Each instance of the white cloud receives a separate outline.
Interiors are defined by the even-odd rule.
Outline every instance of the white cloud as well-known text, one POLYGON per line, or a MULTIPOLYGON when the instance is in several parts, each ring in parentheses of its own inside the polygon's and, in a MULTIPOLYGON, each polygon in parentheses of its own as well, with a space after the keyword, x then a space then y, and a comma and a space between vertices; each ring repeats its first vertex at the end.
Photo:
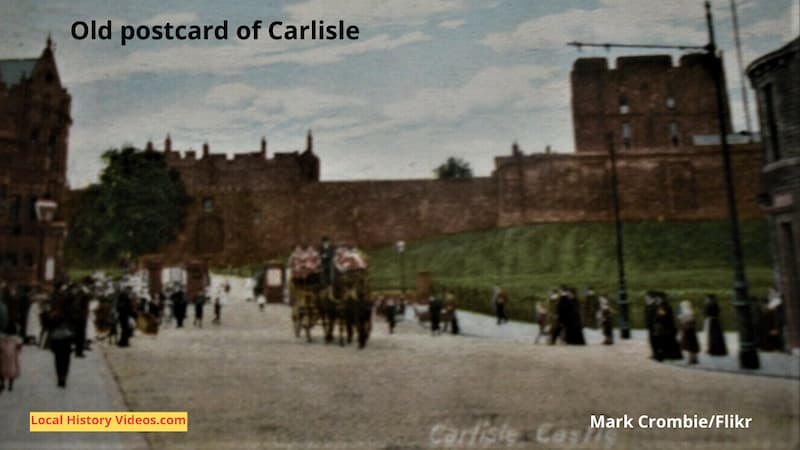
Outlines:
POLYGON ((550 67, 530 64, 505 67, 489 67, 482 70, 464 85, 455 87, 422 89, 407 98, 388 105, 384 109, 384 113, 393 120, 404 123, 423 122, 432 120, 443 121, 453 121, 475 111, 490 108, 527 108, 536 106, 544 91, 534 86, 534 82, 546 79, 552 76, 556 70, 550 67))
MULTIPOLYGON (((603 0, 600 7, 593 9, 570 9, 564 12, 534 18, 521 24, 511 31, 491 33, 486 36, 482 43, 499 52, 520 49, 536 49, 564 47, 570 41, 641 43, 651 43, 697 45, 704 45, 708 37, 704 29, 705 23, 703 6, 694 0, 685 0, 665 2, 658 0, 638 1, 634 2, 619 0, 603 0)), ((727 15, 724 9, 715 10, 716 19, 727 15)))
POLYGON ((457 20, 449 20, 443 21, 438 24, 438 27, 448 29, 456 29, 461 27, 466 24, 465 20, 459 20, 461 19, 457 20))
POLYGON ((327 21, 333 21, 344 20, 348 23, 359 25, 363 24, 376 25, 410 23, 421 23, 436 15, 459 10, 465 7, 465 2, 461 0, 409 0, 403 1, 363 0, 349 0, 345 2, 334 2, 326 0, 308 0, 308 1, 287 6, 286 9, 292 21, 305 22, 316 19, 323 19, 327 21))
POLYGON ((741 28, 741 33, 742 39, 756 39, 766 37, 778 37, 787 42, 800 34, 800 2, 796 1, 792 1, 787 9, 786 13, 780 17, 764 19, 747 26, 741 28))

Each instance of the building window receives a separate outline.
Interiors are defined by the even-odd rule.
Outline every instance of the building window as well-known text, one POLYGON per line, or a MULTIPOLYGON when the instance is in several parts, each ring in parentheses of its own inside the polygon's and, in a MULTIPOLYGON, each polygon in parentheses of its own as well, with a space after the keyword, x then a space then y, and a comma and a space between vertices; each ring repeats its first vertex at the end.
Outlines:
POLYGON ((767 123, 769 134, 769 139, 772 156, 772 162, 781 159, 781 153, 780 144, 778 136, 777 122, 772 85, 773 84, 766 84, 763 89, 767 123))
POLYGON ((675 108, 675 101, 673 97, 667 97, 666 101, 666 105, 667 109, 672 110, 675 108))
POLYGON ((7 266, 12 268, 16 268, 18 264, 18 259, 16 253, 11 253, 11 252, 6 254, 6 264, 7 266))
POLYGON ((209 213, 214 211, 214 203, 212 198, 204 198, 202 204, 204 212, 205 212, 209 213))
POLYGON ((629 123, 623 123, 622 128, 622 140, 624 148, 629 149, 631 146, 632 136, 631 127, 629 123))
POLYGON ((38 142, 39 136, 39 129, 37 128, 35 128, 31 131, 30 138, 31 143, 35 144, 38 142))
POLYGON ((670 122, 669 128, 670 138, 672 145, 677 147, 679 145, 680 141, 680 137, 678 125, 676 122, 670 122))
POLYGON ((33 256, 31 252, 26 252, 23 257, 23 264, 27 267, 29 268, 34 266, 34 261, 33 256))
POLYGON ((620 114, 628 114, 630 110, 629 111, 629 106, 627 97, 625 96, 620 96, 619 99, 619 108, 620 114))

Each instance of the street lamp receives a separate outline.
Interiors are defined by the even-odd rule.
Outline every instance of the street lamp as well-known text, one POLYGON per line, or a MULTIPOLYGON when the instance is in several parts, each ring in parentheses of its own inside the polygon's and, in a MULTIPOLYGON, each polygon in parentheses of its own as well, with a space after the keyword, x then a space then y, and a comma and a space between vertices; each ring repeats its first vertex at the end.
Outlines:
POLYGON ((401 291, 404 296, 406 292, 405 275, 405 266, 404 257, 406 246, 405 241, 401 240, 396 242, 395 247, 397 252, 400 256, 401 272, 401 291))
POLYGON ((44 281, 49 282, 53 280, 55 276, 55 261, 54 257, 48 254, 47 250, 46 241, 48 226, 54 220, 57 209, 57 203, 49 199, 40 199, 35 202, 35 210, 37 219, 41 224, 41 246, 40 261, 44 262, 44 274, 40 272, 37 278, 43 275, 44 281))
POLYGON ((616 159, 616 155, 614 143, 614 133, 608 133, 608 137, 609 152, 611 167, 611 182, 612 198, 615 222, 616 246, 616 254, 618 274, 618 296, 617 300, 620 335, 622 339, 630 339, 629 303, 628 305, 625 277, 622 224, 620 213, 616 159))

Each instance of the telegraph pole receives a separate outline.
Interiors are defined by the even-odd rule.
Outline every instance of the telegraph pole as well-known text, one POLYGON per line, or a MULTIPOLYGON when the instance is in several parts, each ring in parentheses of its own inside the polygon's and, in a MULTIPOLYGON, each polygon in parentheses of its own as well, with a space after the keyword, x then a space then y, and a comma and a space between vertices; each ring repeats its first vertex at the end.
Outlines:
POLYGON ((710 3, 706 0, 705 5, 707 26, 709 35, 709 42, 706 46, 686 45, 665 45, 594 43, 571 42, 567 45, 580 47, 626 48, 668 49, 677 50, 703 50, 707 54, 712 65, 712 76, 714 80, 717 109, 719 134, 727 200, 730 228, 730 239, 733 256, 734 282, 733 286, 734 294, 733 305, 737 314, 737 326, 739 334, 739 364, 742 369, 759 369, 760 363, 754 341, 754 335, 751 306, 748 295, 748 287, 745 276, 735 192, 729 146, 727 140, 725 97, 723 81, 724 73, 721 59, 717 54, 710 3))

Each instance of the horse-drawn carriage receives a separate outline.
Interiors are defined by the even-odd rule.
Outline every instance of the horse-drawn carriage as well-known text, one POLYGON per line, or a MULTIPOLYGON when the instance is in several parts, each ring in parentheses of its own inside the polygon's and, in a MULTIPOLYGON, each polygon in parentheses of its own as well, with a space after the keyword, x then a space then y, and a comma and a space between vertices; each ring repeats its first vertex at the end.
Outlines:
POLYGON ((326 264, 315 249, 308 247, 304 249, 298 247, 293 253, 290 260, 292 271, 290 298, 292 306, 292 320, 294 333, 299 338, 305 330, 306 340, 311 341, 311 330, 318 324, 322 327, 326 342, 332 342, 338 328, 338 338, 340 345, 351 342, 355 336, 361 349, 365 346, 371 331, 372 304, 368 292, 368 273, 365 260, 354 248, 341 248, 331 251, 331 264, 326 264))

